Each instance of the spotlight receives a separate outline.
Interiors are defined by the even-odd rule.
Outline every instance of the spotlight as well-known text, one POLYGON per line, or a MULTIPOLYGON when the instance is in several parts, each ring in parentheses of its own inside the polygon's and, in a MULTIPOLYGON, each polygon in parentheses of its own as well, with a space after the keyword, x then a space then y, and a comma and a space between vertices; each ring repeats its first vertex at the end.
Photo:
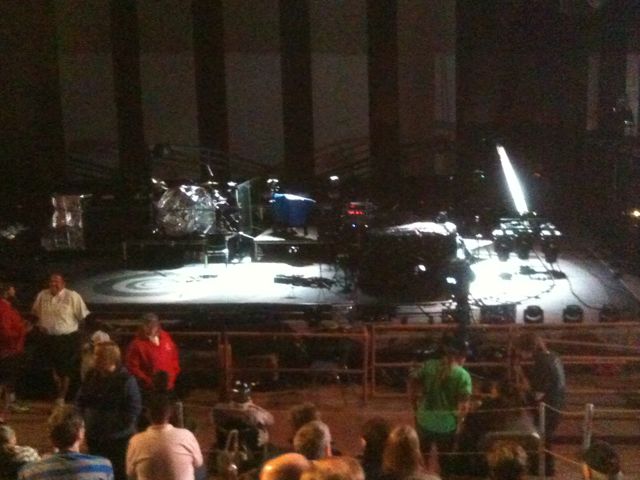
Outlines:
POLYGON ((579 305, 571 304, 565 307, 563 311, 562 318, 564 323, 582 323, 584 318, 584 311, 579 305))
POLYGON ((610 323, 620 321, 620 313, 618 309, 614 306, 609 304, 605 304, 602 308, 599 313, 599 322, 606 323, 610 323))
POLYGON ((524 323, 531 324, 540 324, 544 322, 544 314, 543 310, 540 306, 536 305, 528 305, 524 311, 523 316, 524 323))

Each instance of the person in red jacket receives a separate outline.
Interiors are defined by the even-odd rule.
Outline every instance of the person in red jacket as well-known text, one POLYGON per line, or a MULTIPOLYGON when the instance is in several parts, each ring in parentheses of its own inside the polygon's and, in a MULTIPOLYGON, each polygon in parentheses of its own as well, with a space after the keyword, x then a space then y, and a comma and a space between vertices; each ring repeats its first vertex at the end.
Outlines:
POLYGON ((166 378, 166 388, 169 392, 174 389, 176 379, 180 371, 178 352, 177 347, 169 333, 162 329, 158 316, 153 313, 147 313, 142 318, 142 324, 138 334, 131 342, 128 347, 125 363, 128 370, 137 379, 142 390, 147 392, 158 389, 157 378, 166 378))
POLYGON ((23 358, 27 326, 24 320, 12 304, 16 292, 14 286, 10 283, 0 282, 0 381, 1 417, 3 421, 9 410, 18 411, 25 411, 29 409, 15 402, 15 384, 19 376, 23 362, 23 358))

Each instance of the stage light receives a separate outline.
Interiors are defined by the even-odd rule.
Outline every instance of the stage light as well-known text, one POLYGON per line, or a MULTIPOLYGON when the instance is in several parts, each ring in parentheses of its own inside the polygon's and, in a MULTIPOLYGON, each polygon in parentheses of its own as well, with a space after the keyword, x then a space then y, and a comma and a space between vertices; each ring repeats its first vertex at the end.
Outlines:
POLYGON ((494 244, 494 249, 500 261, 504 262, 508 260, 510 254, 513 248, 512 240, 506 233, 506 232, 500 229, 493 230, 494 244))
POLYGON ((533 240, 531 235, 527 232, 521 232, 516 236, 515 243, 515 250, 519 259, 524 260, 528 260, 530 252, 533 246, 533 240))
POLYGON ((530 305, 525 308, 523 315, 523 319, 524 323, 531 324, 540 324, 544 322, 544 314, 543 310, 540 306, 536 305, 530 305))
POLYGON ((507 183, 510 192, 514 202, 516 210, 520 215, 524 215, 529 212, 523 190, 515 172, 505 149, 500 145, 496 146, 500 159, 501 164, 507 183))
POLYGON ((571 304, 565 307, 563 311, 562 318, 564 323, 582 323, 584 319, 584 311, 579 305, 571 304))
POLYGON ((492 305, 483 305, 480 309, 480 323, 487 324, 511 324, 516 322, 516 304, 512 303, 504 303, 506 304, 492 305))
POLYGON ((336 175, 331 175, 329 178, 329 179, 331 182, 335 182, 339 181, 339 177, 336 175))

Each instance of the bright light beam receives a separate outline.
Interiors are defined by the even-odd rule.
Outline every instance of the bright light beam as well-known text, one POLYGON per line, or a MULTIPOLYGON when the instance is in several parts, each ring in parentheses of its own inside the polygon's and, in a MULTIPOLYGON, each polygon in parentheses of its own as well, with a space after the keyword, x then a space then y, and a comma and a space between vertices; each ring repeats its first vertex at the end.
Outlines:
POLYGON ((496 146, 500 159, 501 164, 507 183, 508 187, 516 209, 521 216, 529 212, 523 190, 515 172, 505 149, 500 145, 496 146))

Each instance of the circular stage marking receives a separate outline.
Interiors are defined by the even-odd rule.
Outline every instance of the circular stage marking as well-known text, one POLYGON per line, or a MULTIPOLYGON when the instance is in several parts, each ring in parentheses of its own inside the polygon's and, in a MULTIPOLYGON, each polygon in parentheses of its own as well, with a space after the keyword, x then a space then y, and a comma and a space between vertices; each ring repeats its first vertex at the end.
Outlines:
POLYGON ((184 281, 177 277, 172 276, 160 277, 156 274, 150 273, 138 273, 110 279, 97 283, 94 287, 95 292, 103 295, 115 297, 139 297, 154 296, 179 295, 183 287, 184 281))

